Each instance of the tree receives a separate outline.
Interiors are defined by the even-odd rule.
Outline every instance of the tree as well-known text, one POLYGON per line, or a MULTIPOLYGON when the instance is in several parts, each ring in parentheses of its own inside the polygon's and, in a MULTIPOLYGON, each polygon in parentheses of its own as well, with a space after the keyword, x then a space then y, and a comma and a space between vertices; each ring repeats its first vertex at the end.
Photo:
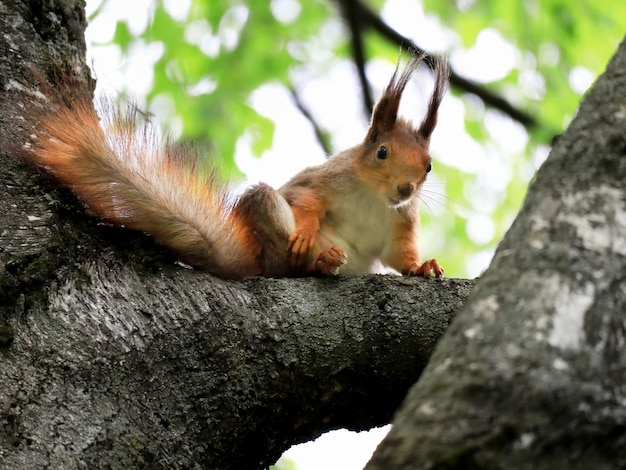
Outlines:
POLYGON ((24 118, 24 110, 45 106, 36 81, 63 68, 85 72, 83 2, 49 2, 44 6, 12 0, 1 16, 3 49, 10 60, 2 61, 0 147, 2 151, 2 211, 4 222, 1 243, 0 302, 2 306, 0 372, 0 468, 82 467, 183 468, 259 468, 271 464, 293 443, 311 439, 326 430, 338 427, 362 429, 388 422, 410 384, 416 380, 436 342, 474 283, 463 279, 433 282, 382 276, 334 280, 314 279, 290 280, 253 279, 240 283, 226 282, 180 266, 143 235, 99 225, 67 192, 55 190, 46 178, 17 158, 17 149, 35 129, 24 118))
MULTIPOLYGON (((15 139, 31 129, 19 119, 21 108, 36 102, 31 65, 47 74, 59 61, 83 69, 82 4, 49 1, 44 11, 13 0, 2 17, 4 47, 16 60, 2 61, 0 144, 3 154, 2 206, 7 228, 2 232, 0 281, 3 307, 0 409, 0 451, 6 467, 64 466, 253 468, 271 463, 291 444, 338 426, 366 428, 386 421, 423 368, 436 341, 474 283, 450 279, 439 283, 380 276, 349 279, 258 280, 230 284, 177 266, 143 236, 100 226, 65 193, 57 191, 10 152, 15 139)), ((619 465, 624 422, 620 379, 623 375, 624 289, 624 148, 624 46, 538 176, 526 204, 488 273, 437 349, 431 363, 398 415, 394 431, 371 465, 385 465, 389 458, 450 467, 460 463, 497 464, 521 455, 548 459, 585 442, 583 458, 596 458, 598 448, 619 465), (447 433, 420 434, 431 446, 415 457, 417 429, 435 423, 447 433), (522 409, 516 390, 527 376, 537 380, 527 390, 527 409, 522 409), (485 423, 477 437, 462 434, 475 423, 485 423), (557 440, 544 439, 553 424, 559 426, 557 440), (560 426, 576 411, 577 428, 560 426), (458 433, 471 443, 460 448, 453 439, 458 433), (554 391, 567 401, 548 400, 554 391), (529 315, 504 315, 508 310, 529 315)))

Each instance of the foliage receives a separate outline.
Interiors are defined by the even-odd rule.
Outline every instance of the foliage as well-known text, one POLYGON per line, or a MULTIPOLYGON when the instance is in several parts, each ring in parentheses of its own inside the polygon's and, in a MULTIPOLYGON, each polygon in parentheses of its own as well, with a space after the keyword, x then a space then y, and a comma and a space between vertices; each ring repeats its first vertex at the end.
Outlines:
POLYGON ((297 470, 297 465, 292 461, 286 458, 282 457, 274 466, 270 466, 270 470, 297 470))
MULTIPOLYGON (((580 100, 580 91, 574 89, 581 86, 571 82, 587 70, 593 78, 603 71, 626 31, 626 9, 616 7, 610 0, 570 2, 559 0, 544 0, 537 2, 514 0, 509 2, 424 0, 426 9, 439 15, 448 27, 455 31, 462 42, 461 47, 471 48, 487 28, 496 30, 519 51, 520 56, 516 65, 506 76, 494 84, 494 88, 501 90, 512 100, 537 113, 546 129, 559 131, 573 115, 580 100)), ((533 130, 531 137, 545 139, 544 129, 533 130)))
MULTIPOLYGON (((433 137, 434 177, 424 194, 422 247, 425 256, 437 256, 451 276, 473 275, 487 264, 488 258, 520 206, 528 180, 546 155, 552 138, 563 130, 574 113, 583 91, 604 68, 626 29, 626 11, 605 0, 566 2, 560 0, 495 2, 488 0, 424 0, 424 18, 416 18, 416 30, 436 23, 445 39, 439 47, 451 57, 452 67, 483 83, 485 87, 538 119, 539 125, 528 129, 486 106, 475 96, 455 88, 443 104, 441 120, 455 112, 464 119, 459 126, 439 126, 446 135, 433 137), (491 61, 500 67, 500 75, 484 77, 482 63, 462 66, 489 49, 493 45, 491 61)), ((183 8, 173 9, 171 1, 150 2, 150 21, 146 28, 132 28, 125 17, 117 22, 113 41, 127 58, 138 47, 154 46, 158 51, 151 88, 146 93, 147 104, 165 125, 180 134, 180 138, 202 142, 221 158, 226 169, 233 170, 237 142, 248 142, 257 156, 273 146, 274 122, 255 109, 250 98, 263 84, 277 83, 290 90, 301 90, 304 82, 318 80, 346 62, 350 54, 348 28, 342 26, 340 2, 317 0, 273 0, 265 3, 237 0, 190 0, 183 8)), ((382 57, 391 67, 398 55, 398 48, 370 29, 364 37, 365 49, 370 66, 382 57)), ((420 3, 398 0, 372 0, 368 5, 381 12, 414 8, 420 3)), ((325 120, 316 114, 316 103, 306 103, 320 124, 325 120)), ((112 0, 106 0, 91 16, 95 19, 112 0)), ((394 28, 394 16, 390 13, 382 16, 394 28)), ((373 84, 378 90, 385 82, 373 84)))

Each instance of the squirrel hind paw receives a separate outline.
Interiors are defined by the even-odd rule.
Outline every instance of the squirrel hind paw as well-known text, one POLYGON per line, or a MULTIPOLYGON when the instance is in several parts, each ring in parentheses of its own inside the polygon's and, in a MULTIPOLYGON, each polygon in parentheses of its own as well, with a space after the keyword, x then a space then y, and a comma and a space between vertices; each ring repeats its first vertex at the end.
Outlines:
POLYGON ((320 253, 317 257, 314 264, 316 271, 324 275, 335 276, 339 274, 339 268, 347 262, 347 255, 344 250, 336 246, 333 246, 328 249, 320 253))

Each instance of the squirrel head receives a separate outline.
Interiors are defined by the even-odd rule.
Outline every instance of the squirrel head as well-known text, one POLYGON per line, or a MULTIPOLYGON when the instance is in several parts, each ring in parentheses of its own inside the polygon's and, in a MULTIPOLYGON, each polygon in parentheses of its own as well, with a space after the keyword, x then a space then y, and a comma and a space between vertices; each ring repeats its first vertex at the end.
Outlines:
POLYGON ((379 192, 389 205, 395 207, 406 203, 415 197, 426 178, 427 173, 431 170, 431 157, 429 153, 429 141, 436 125, 438 109, 447 88, 449 69, 445 59, 435 59, 430 62, 435 75, 435 83, 426 114, 418 128, 412 122, 398 117, 398 108, 403 91, 418 66, 425 58, 425 54, 416 55, 402 68, 398 65, 389 83, 375 106, 365 141, 361 144, 355 171, 364 183, 379 192))

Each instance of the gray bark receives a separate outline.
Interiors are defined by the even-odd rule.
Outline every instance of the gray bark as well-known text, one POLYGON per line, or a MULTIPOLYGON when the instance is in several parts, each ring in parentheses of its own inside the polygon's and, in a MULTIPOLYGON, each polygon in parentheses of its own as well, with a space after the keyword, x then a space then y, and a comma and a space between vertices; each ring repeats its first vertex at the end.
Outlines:
POLYGON ((626 44, 625 40, 603 75, 585 97, 573 122, 556 144, 531 187, 522 210, 500 246, 491 265, 437 347, 426 370, 410 392, 395 418, 391 432, 379 447, 367 469, 440 469, 463 468, 542 469, 626 469, 626 44))
POLYGON ((394 276, 291 280, 251 279, 241 283, 223 281, 180 266, 144 235, 104 226, 86 213, 69 193, 57 189, 40 173, 17 158, 15 150, 32 130, 21 111, 41 105, 34 75, 48 76, 61 66, 85 73, 83 32, 85 24, 82 1, 52 0, 41 2, 6 0, 0 2, 0 158, 0 213, 3 219, 0 239, 0 468, 260 468, 274 462, 287 447, 338 427, 363 429, 388 422, 411 384, 417 380, 437 341, 473 286, 473 281, 407 279, 394 276))

